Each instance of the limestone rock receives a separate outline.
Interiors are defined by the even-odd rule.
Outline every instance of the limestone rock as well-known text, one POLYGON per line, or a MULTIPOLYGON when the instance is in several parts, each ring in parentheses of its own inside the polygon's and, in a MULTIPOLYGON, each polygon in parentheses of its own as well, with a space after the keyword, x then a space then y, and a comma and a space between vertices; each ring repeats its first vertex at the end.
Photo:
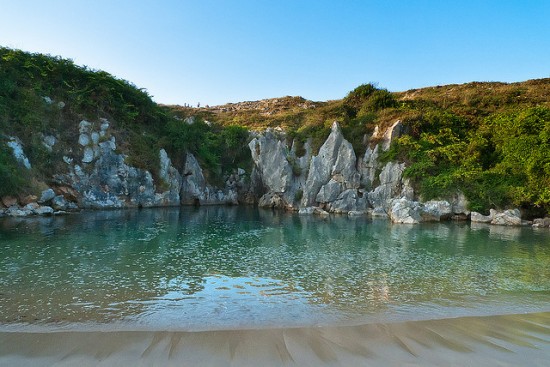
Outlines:
POLYGON ((21 217, 28 216, 32 214, 32 210, 28 209, 20 208, 16 206, 10 206, 5 212, 6 216, 17 217, 21 217))
MULTIPOLYGON (((356 169, 356 156, 350 143, 344 139, 339 126, 335 121, 332 126, 330 135, 320 149, 318 155, 311 158, 308 175, 304 188, 301 204, 304 207, 314 205, 321 188, 325 185, 332 179, 341 184, 341 190, 352 189, 358 189, 360 181, 360 175, 356 169)), ((332 185, 333 190, 336 186, 332 185)))
MULTIPOLYGON (((384 210, 389 208, 390 202, 393 198, 401 197, 403 192, 405 197, 411 200, 413 198, 408 190, 403 191, 405 185, 402 179, 402 175, 405 168, 405 163, 388 162, 383 168, 379 176, 380 184, 372 191, 368 193, 368 198, 370 203, 374 209, 380 208, 384 210)), ((381 209, 376 210, 380 213, 381 209)))
POLYGON ((56 195, 53 189, 49 188, 51 189, 49 189, 42 191, 40 199, 38 202, 39 203, 44 203, 48 202, 53 199, 56 195))
POLYGON ((31 165, 23 150, 22 142, 17 138, 15 137, 9 137, 9 142, 8 140, 7 144, 12 150, 13 155, 16 161, 27 169, 31 169, 31 165))
POLYGON ((533 227, 550 228, 550 218, 546 217, 547 218, 537 218, 533 220, 533 227))
POLYGON ((521 214, 519 209, 510 209, 503 212, 498 212, 494 211, 492 212, 493 218, 491 224, 497 225, 516 226, 522 226, 521 214))
POLYGON ((162 201, 164 205, 173 205, 180 202, 180 194, 182 182, 182 178, 178 171, 172 166, 172 163, 167 153, 164 149, 161 149, 159 153, 160 163, 160 170, 159 175, 161 180, 168 186, 166 190, 162 193, 162 201))
POLYGON ((389 212, 389 217, 393 223, 398 223, 413 224, 422 222, 422 208, 418 202, 411 201, 405 198, 400 198, 392 200, 389 212))
POLYGON ((84 133, 82 134, 80 134, 79 137, 78 143, 82 146, 87 146, 90 144, 91 140, 89 135, 84 133))
POLYGON ((36 195, 27 195, 23 197, 19 197, 19 201, 23 206, 28 204, 37 202, 38 198, 36 195))
POLYGON ((298 212, 299 215, 310 215, 314 214, 316 208, 314 207, 308 207, 304 208, 300 208, 298 212))
POLYGON ((336 200, 342 191, 342 184, 334 179, 330 179, 330 181, 326 184, 321 187, 316 197, 316 202, 322 203, 326 203, 331 202, 336 200))
POLYGON ((277 194, 272 192, 268 192, 261 197, 258 203, 259 208, 260 207, 269 208, 279 209, 283 209, 287 208, 288 204, 285 201, 281 196, 277 194))
POLYGON ((53 150, 54 145, 57 143, 57 138, 56 140, 55 136, 49 135, 47 135, 43 137, 42 143, 45 148, 50 152, 54 151, 53 150))
POLYGON ((367 190, 371 190, 376 177, 376 172, 379 166, 379 160, 378 162, 379 152, 379 146, 378 144, 373 148, 368 147, 360 162, 360 166, 359 168, 361 175, 361 183, 367 190))
POLYGON ((490 223, 493 219, 492 215, 486 216, 480 213, 473 211, 475 212, 471 212, 470 219, 471 222, 480 223, 490 223))
POLYGON ((443 201, 432 201, 434 200, 423 203, 426 212, 430 214, 439 221, 440 220, 445 220, 449 219, 453 214, 453 206, 447 201, 441 200, 443 201))
POLYGON ((34 210, 35 214, 40 215, 53 215, 54 211, 54 209, 48 206, 39 206, 38 208, 34 210))
POLYGON ((327 205, 329 212, 336 213, 345 213, 361 211, 361 212, 366 210, 367 202, 366 198, 360 196, 357 190, 353 189, 349 189, 342 192, 337 198, 337 199, 327 205))

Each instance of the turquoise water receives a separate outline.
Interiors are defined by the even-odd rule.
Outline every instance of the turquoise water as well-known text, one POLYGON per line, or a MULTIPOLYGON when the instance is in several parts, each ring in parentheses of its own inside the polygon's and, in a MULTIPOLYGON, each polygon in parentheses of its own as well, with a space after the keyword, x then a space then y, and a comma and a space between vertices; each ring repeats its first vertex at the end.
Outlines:
POLYGON ((450 223, 415 225, 391 225, 388 221, 337 216, 326 219, 249 208, 227 207, 204 207, 121 211, 89 212, 53 218, 0 219, 0 330, 52 329, 181 330, 204 330, 345 324, 550 311, 550 233, 549 229, 516 228, 450 223))

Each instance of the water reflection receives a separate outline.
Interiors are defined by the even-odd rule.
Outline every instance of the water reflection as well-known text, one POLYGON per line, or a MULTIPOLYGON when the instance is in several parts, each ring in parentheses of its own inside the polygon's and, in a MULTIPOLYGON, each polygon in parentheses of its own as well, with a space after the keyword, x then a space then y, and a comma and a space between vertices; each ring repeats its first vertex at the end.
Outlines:
POLYGON ((27 323, 122 322, 187 328, 277 325, 305 325, 398 316, 407 319, 419 317, 458 316, 487 310, 489 304, 493 312, 523 311, 526 307, 544 311, 550 299, 550 264, 549 234, 544 232, 457 224, 392 225, 386 221, 332 216, 324 219, 250 208, 225 207, 89 212, 61 217, 0 219, 0 323, 27 323))

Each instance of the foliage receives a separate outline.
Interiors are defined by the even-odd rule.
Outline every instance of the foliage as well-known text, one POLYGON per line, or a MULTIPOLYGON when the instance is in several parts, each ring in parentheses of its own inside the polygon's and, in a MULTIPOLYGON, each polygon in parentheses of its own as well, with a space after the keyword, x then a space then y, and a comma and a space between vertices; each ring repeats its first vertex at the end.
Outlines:
POLYGON ((26 182, 22 168, 17 163, 11 152, 11 150, 4 142, 0 142, 0 196, 11 195, 16 194, 22 190, 25 186, 26 182))
POLYGON ((466 194, 471 203, 471 210, 486 211, 490 208, 501 208, 512 205, 520 206, 529 211, 549 213, 550 207, 550 109, 542 107, 535 107, 517 111, 489 115, 476 126, 471 126, 466 119, 444 111, 428 111, 418 120, 407 122, 412 134, 399 138, 383 158, 387 160, 397 159, 408 162, 408 168, 404 171, 405 176, 411 178, 424 199, 432 199, 461 190, 466 194))

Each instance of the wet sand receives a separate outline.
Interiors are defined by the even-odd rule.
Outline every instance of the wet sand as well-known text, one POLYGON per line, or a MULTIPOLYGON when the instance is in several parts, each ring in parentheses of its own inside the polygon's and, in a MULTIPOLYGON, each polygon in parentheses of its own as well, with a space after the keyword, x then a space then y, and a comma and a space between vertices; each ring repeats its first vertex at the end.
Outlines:
POLYGON ((44 332, 0 332, 0 366, 548 366, 550 359, 550 312, 528 314, 461 318, 352 326, 185 332, 147 331, 114 331, 106 332, 90 331, 44 332))

